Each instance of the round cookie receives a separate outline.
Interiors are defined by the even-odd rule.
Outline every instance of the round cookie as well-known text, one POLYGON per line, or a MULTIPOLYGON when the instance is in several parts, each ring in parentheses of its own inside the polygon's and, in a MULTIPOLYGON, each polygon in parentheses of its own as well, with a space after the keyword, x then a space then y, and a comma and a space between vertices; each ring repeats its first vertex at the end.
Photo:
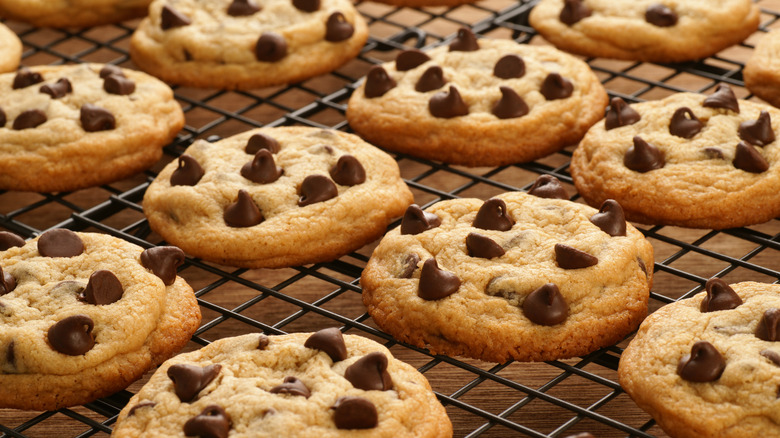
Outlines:
POLYGON ((665 306, 650 315, 641 325, 636 335, 622 354, 618 370, 620 384, 639 406, 650 413, 669 435, 680 438, 709 438, 780 437, 780 336, 780 285, 746 282, 729 285, 717 278, 707 282, 707 291, 665 306))
POLYGON ((149 8, 149 16, 140 23, 131 40, 130 53, 133 60, 140 68, 170 83, 198 87, 214 87, 228 89, 247 89, 292 83, 332 71, 359 54, 368 37, 368 29, 365 21, 349 0, 216 0, 207 2, 195 0, 154 0, 149 8))
POLYGON ((750 57, 745 64, 743 71, 743 77, 746 87, 757 96, 775 106, 780 106, 780 59, 775 55, 780 49, 780 30, 775 30, 767 33, 762 37, 756 45, 750 57))
POLYGON ((4 24, 0 22, 0 73, 15 71, 19 65, 21 59, 23 46, 21 41, 14 31, 13 31, 4 24))
POLYGON ((268 337, 257 333, 221 339, 197 351, 177 356, 164 363, 121 412, 112 434, 114 438, 188 436, 237 437, 331 437, 356 436, 399 437, 451 437, 453 432, 450 421, 424 376, 408 365, 393 358, 388 350, 376 342, 354 335, 342 335, 338 329, 332 328, 313 333, 300 333, 268 337))
MULTIPOLYGON (((618 204, 610 201, 599 211, 567 199, 545 198, 521 192, 509 192, 487 200, 461 199, 438 202, 424 212, 414 205, 407 210, 400 228, 390 231, 374 251, 361 277, 364 303, 377 325, 399 340, 430 350, 433 354, 461 355, 492 362, 551 360, 585 354, 618 341, 637 327, 646 314, 649 292, 652 281, 653 249, 638 230, 625 222, 618 204)), ((557 197, 559 193, 534 188, 531 193, 557 197)))
POLYGON ((350 126, 365 139, 384 148, 424 158, 469 166, 493 166, 530 161, 552 153, 567 145, 576 143, 592 124, 602 117, 608 98, 599 80, 585 63, 553 48, 524 45, 510 40, 477 39, 472 32, 463 28, 452 43, 426 52, 413 50, 401 52, 396 61, 373 67, 363 82, 350 98, 346 114, 350 126))
POLYGON ((729 86, 721 85, 709 96, 693 93, 677 93, 661 100, 628 105, 616 97, 603 121, 594 125, 581 141, 572 157, 570 171, 578 191, 590 205, 596 206, 608 198, 617 200, 623 207, 629 220, 645 223, 716 229, 736 227, 768 221, 780 214, 780 146, 775 140, 780 120, 780 111, 764 104, 736 99, 729 86))
POLYGON ((400 176, 397 163, 390 156, 354 135, 336 131, 304 127, 257 128, 213 143, 199 140, 189 147, 181 158, 168 164, 148 188, 144 196, 143 207, 151 227, 167 241, 200 258, 227 265, 254 268, 264 267, 275 268, 333 260, 380 237, 393 218, 399 217, 413 200, 412 194, 400 176))
POLYGON ((146 15, 150 0, 0 0, 0 17, 26 22, 38 27, 88 27, 112 23, 146 15))
POLYGON ((176 247, 158 247, 147 250, 113 236, 93 233, 77 233, 64 229, 53 229, 21 245, 18 241, 0 254, 0 407, 34 410, 51 410, 85 403, 121 390, 152 368, 178 352, 188 341, 200 323, 201 314, 192 289, 182 278, 176 276, 176 267, 184 261, 184 253, 176 247))
POLYGON ((759 6, 751 0, 715 0, 711 1, 689 0, 664 1, 654 0, 541 0, 530 12, 529 23, 547 40, 560 49, 585 56, 656 62, 679 62, 707 57, 744 40, 758 28, 760 16, 759 6))
POLYGON ((174 138, 184 124, 183 113, 170 88, 160 81, 144 73, 101 64, 81 64, 57 66, 38 66, 0 75, 0 183, 0 189, 45 192, 69 191, 116 181, 148 168, 162 156, 162 148, 174 138))

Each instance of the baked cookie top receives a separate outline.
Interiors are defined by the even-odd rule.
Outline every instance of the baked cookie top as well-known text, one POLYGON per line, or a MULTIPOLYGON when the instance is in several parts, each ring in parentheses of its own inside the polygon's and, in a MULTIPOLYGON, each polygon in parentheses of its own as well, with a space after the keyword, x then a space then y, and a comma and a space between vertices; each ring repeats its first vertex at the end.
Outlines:
POLYGON ((290 83, 331 71, 357 55, 368 38, 368 30, 365 21, 349 0, 154 0, 149 8, 149 16, 140 23, 131 40, 131 57, 140 68, 170 83, 201 87, 214 87, 232 89, 245 89, 290 83))
POLYGON ((664 306, 649 316, 642 324, 638 332, 621 356, 619 371, 620 384, 638 405, 649 412, 666 432, 675 437, 780 437, 780 400, 778 394, 780 385, 780 285, 746 282, 729 285, 719 279, 710 279, 705 291, 692 297, 664 306))
POLYGON ((234 266, 251 267, 279 267, 333 260, 380 237, 392 219, 400 216, 413 201, 412 194, 400 176, 398 165, 390 156, 353 135, 337 131, 303 127, 257 128, 213 143, 201 140, 192 144, 179 159, 168 164, 146 191, 142 205, 151 227, 168 241, 197 257, 234 266))
POLYGON ((22 43, 21 41, 14 31, 9 28, 4 24, 0 23, 0 72, 8 72, 16 70, 20 63, 22 52, 22 43))
POLYGON ((547 155, 579 140, 591 125, 601 118, 607 103, 607 94, 596 76, 583 61, 553 48, 519 44, 511 40, 477 39, 471 31, 464 28, 450 44, 424 52, 413 50, 401 52, 396 60, 372 68, 363 82, 350 98, 346 115, 351 127, 361 136, 374 144, 390 149, 429 159, 472 166, 499 165, 528 161, 547 155))
POLYGON ((542 36, 560 49, 581 55, 656 62, 677 62, 707 57, 744 40, 758 28, 760 15, 759 7, 751 0, 716 0, 704 2, 697 0, 542 0, 530 11, 529 22, 542 36))
POLYGON ((151 0, 1 0, 0 5, 0 17, 23 21, 39 27, 88 27, 112 23, 132 18, 146 15, 148 6, 151 0))
POLYGON ((182 278, 176 276, 176 267, 184 261, 183 251, 173 247, 163 247, 147 250, 113 236, 91 233, 77 233, 64 229, 53 229, 19 246, 11 246, 0 254, 0 406, 27 409, 52 409, 86 402, 121 389, 150 368, 168 358, 186 343, 200 322, 200 312, 192 290, 182 278))
POLYGON ((771 31, 763 35, 763 36, 758 42, 744 66, 743 75, 745 86, 753 93, 757 96, 775 106, 780 105, 780 59, 776 55, 780 50, 780 31, 771 31))
POLYGON ((337 437, 349 435, 408 437, 452 437, 452 427, 444 409, 433 393, 425 377, 410 366, 393 358, 388 350, 376 342, 354 335, 343 335, 337 328, 317 332, 272 336, 253 334, 221 339, 197 351, 177 356, 164 363, 121 412, 112 435, 118 438, 179 436, 248 437, 337 437))
POLYGON ((576 187, 589 204, 596 206, 608 198, 616 199, 623 207, 629 219, 645 223, 720 229, 765 222, 780 214, 780 147, 775 140, 780 120, 780 111, 764 104, 736 99, 729 86, 719 85, 716 91, 708 96, 694 93, 679 93, 660 100, 627 105, 622 100, 614 100, 603 122, 596 123, 582 140, 573 155, 570 169, 576 187))
POLYGON ((396 339, 429 349, 435 354, 461 355, 489 361, 503 362, 510 359, 529 361, 551 360, 585 354, 618 341, 637 327, 645 314, 652 279, 653 249, 641 233, 623 219, 620 207, 615 201, 606 202, 600 211, 559 197, 563 188, 549 191, 552 180, 531 191, 547 198, 521 192, 504 193, 488 200, 459 199, 440 202, 423 211, 414 205, 407 210, 400 228, 390 231, 375 249, 362 275, 363 300, 375 322, 396 339))

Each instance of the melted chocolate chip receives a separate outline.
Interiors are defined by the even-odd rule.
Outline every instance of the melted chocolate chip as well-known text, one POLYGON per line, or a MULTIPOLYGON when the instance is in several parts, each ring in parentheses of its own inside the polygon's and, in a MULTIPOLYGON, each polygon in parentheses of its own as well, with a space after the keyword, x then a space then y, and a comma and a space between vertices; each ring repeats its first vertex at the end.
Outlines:
POLYGON ((292 2, 293 6, 300 10, 304 12, 314 12, 320 9, 320 0, 293 0, 292 2))
POLYGON ((16 286, 16 281, 14 277, 10 273, 3 271, 2 267, 0 267, 0 296, 8 293, 14 290, 16 286))
POLYGON ((109 76, 114 75, 118 76, 123 77, 125 76, 122 68, 116 65, 110 64, 105 64, 99 72, 99 77, 103 79, 107 78, 109 76))
POLYGON ((396 69, 398 71, 408 71, 421 65, 430 60, 430 57, 422 51, 415 49, 411 49, 400 52, 395 61, 396 69))
POLYGON ((573 85, 571 81, 563 77, 558 73, 549 73, 542 83, 540 90, 541 94, 548 100, 564 99, 570 96, 573 92, 573 85))
POLYGON ((13 89, 19 89, 27 87, 38 83, 43 82, 43 78, 40 73, 32 71, 26 67, 21 67, 17 72, 14 78, 12 86, 13 89))
POLYGON ((703 125, 701 121, 696 117, 691 109, 687 107, 681 107, 674 112, 669 125, 669 132, 673 135, 684 138, 689 139, 691 138, 701 131, 703 125))
POLYGON ((81 108, 80 113, 80 119, 83 129, 88 132, 95 132, 115 129, 116 123, 114 116, 109 111, 105 109, 89 103, 85 103, 81 108))
POLYGON ((631 125, 639 121, 641 118, 640 114, 630 106, 620 97, 614 97, 611 100, 605 116, 605 129, 608 130, 624 126, 631 125))
POLYGON ((66 78, 60 78, 56 83, 52 84, 47 84, 43 85, 38 89, 42 93, 47 94, 53 98, 51 99, 57 99, 63 97, 67 94, 72 92, 73 89, 70 81, 66 78))
POLYGON ((237 228, 250 227, 261 223, 264 219, 264 217, 256 204, 249 194, 244 190, 239 190, 236 202, 231 204, 226 207, 223 216, 224 221, 228 226, 237 228))
POLYGON ((231 427, 231 418, 223 408, 217 405, 208 405, 201 413, 185 422, 183 429, 185 436, 196 436, 200 438, 227 438, 231 427))
POLYGON ((167 371, 167 376, 172 380, 174 387, 174 392, 182 402, 188 403, 195 400, 199 392, 205 388, 208 384, 216 378, 220 371, 222 366, 219 364, 214 364, 203 367, 187 364, 176 364, 169 367, 167 371))
POLYGON ((165 30, 173 28, 178 27, 186 26, 191 24, 191 19, 185 15, 176 10, 172 7, 168 5, 164 5, 161 11, 161 28, 165 30))
POLYGON ((670 27, 675 25, 678 19, 677 14, 667 6, 662 4, 653 4, 648 7, 645 13, 645 18, 648 23, 661 27, 670 27))
POLYGON ((774 351, 770 350, 762 350, 759 354, 772 362, 777 366, 780 366, 780 354, 774 351))
POLYGON ((713 345, 706 341, 697 341, 692 347, 690 354, 686 354, 680 360, 677 367, 677 374, 686 380, 693 382, 709 382, 717 380, 721 375, 726 366, 725 361, 722 356, 713 345))
POLYGON ((24 246, 25 242, 24 238, 14 233, 6 231, 0 231, 0 251, 4 251, 12 247, 20 247, 24 246))
POLYGON ((281 148, 278 142, 274 138, 262 133, 256 133, 250 137, 245 148, 245 152, 252 155, 256 154, 259 150, 264 149, 269 151, 274 154, 279 152, 281 148))
POLYGON ((488 237, 474 232, 467 234, 466 241, 466 245, 469 256, 490 259, 504 255, 505 251, 500 245, 488 237))
POLYGON ((744 303, 732 288, 721 279, 716 277, 710 279, 705 283, 706 295, 700 305, 700 311, 704 313, 716 311, 733 309, 744 303))
POLYGON ((299 189, 300 198, 297 204, 302 207, 312 204, 329 200, 338 195, 338 190, 334 182, 329 178, 323 175, 310 175, 304 179, 299 189))
POLYGON ((756 329, 755 335, 761 340, 773 342, 780 341, 780 309, 776 308, 767 309, 762 316, 756 329))
POLYGON ((705 99, 703 102, 703 107, 716 108, 720 108, 730 110, 739 114, 740 110, 738 101, 731 87, 726 84, 721 83, 716 87, 716 91, 705 99))
POLYGON ((342 332, 337 328, 334 327, 320 330, 314 333, 304 342, 304 347, 320 350, 324 352, 331 358, 333 362, 338 362, 347 358, 347 351, 342 332))
POLYGON ((326 24, 326 28, 325 41, 338 42, 349 39, 354 34, 354 27, 348 22, 346 20, 344 16, 341 12, 333 12, 328 18, 326 24))
POLYGON ((638 136, 633 136, 633 145, 627 150, 623 161, 625 166, 629 169, 642 173, 657 169, 663 168, 665 164, 665 160, 663 152, 654 145, 647 142, 638 136))
POLYGON ((708 159, 723 159, 724 157, 723 151, 721 149, 713 147, 707 147, 703 149, 702 150, 702 151, 708 159))
POLYGON ((443 69, 439 66, 431 66, 422 74, 415 85, 415 90, 422 93, 438 89, 444 86, 448 81, 443 78, 443 69))
POLYGON ((523 60, 520 56, 513 54, 502 56, 496 63, 493 70, 493 75, 502 79, 510 79, 523 77, 525 73, 525 65, 523 60))
POLYGON ((569 196, 562 184, 557 178, 551 175, 543 174, 538 177, 532 186, 528 189, 528 194, 541 198, 569 200, 569 196))
POLYGON ((42 124, 47 121, 47 117, 44 111, 37 109, 29 109, 31 110, 26 110, 19 114, 14 121, 12 127, 15 130, 20 130, 34 128, 42 124))
POLYGON ((0 110, 0 128, 5 127, 5 126, 7 122, 7 116, 4 110, 3 111, 1 107, 0 110))
POLYGON ((37 246, 39 254, 45 257, 72 257, 80 255, 84 252, 84 246, 80 237, 73 231, 66 229, 53 229, 43 233, 39 238, 37 242, 37 246))
POLYGON ((603 231, 611 236, 626 236, 626 222, 624 212, 622 208, 618 202, 609 198, 603 202, 598 213, 594 214, 589 220, 603 231))
POLYGON ((364 94, 367 98, 374 98, 382 96, 391 89, 395 88, 397 84, 396 81, 391 78, 383 67, 379 66, 373 66, 366 75, 364 94))
POLYGON ((459 289, 461 282, 459 278, 453 273, 440 269, 435 258, 429 258, 423 263, 419 283, 418 296, 425 300, 437 300, 445 298, 454 293, 459 289))
POLYGON ((459 29, 456 36, 450 44, 449 47, 449 51, 460 51, 467 52, 476 51, 480 48, 475 34, 469 29, 464 27, 459 29))
POLYGON ((400 228, 400 233, 404 235, 409 234, 413 235, 421 233, 430 229, 438 227, 441 223, 440 219, 436 214, 423 211, 417 204, 413 204, 408 207, 403 216, 400 228))
POLYGON ((310 397, 311 393, 310 391, 301 380, 293 376, 289 376, 284 379, 283 383, 272 388, 269 392, 276 394, 289 394, 297 396, 302 396, 306 398, 310 397))
POLYGON ((140 259, 142 266, 152 271, 154 275, 160 278, 167 287, 175 282, 177 274, 177 268, 183 264, 185 260, 185 255, 183 251, 177 247, 173 246, 159 246, 146 249, 141 254, 140 259))
POLYGON ((751 173, 761 173, 767 171, 769 168, 769 164, 757 149, 753 146, 747 143, 740 141, 736 147, 733 163, 734 167, 751 173))
POLYGON ((156 406, 156 402, 147 401, 146 402, 142 402, 132 407, 129 411, 127 415, 129 417, 135 415, 136 411, 143 408, 148 407, 152 407, 156 406))
POLYGON ((276 181, 284 172, 282 168, 277 166, 270 151, 261 148, 255 155, 252 160, 242 166, 240 173, 243 177, 255 183, 266 184, 276 181))
POLYGON ((591 15, 591 9, 584 4, 583 0, 564 0, 564 6, 561 11, 559 17, 561 22, 570 26, 591 15))
POLYGON ((87 285, 79 298, 88 303, 94 305, 105 305, 114 303, 122 298, 124 292, 123 287, 120 281, 111 271, 105 270, 97 270, 91 274, 87 285))
POLYGON ((476 216, 472 224, 474 227, 486 230, 508 231, 514 224, 514 220, 509 216, 506 203, 502 199, 496 198, 491 198, 484 202, 478 211, 476 216))
POLYGON ((117 95, 128 95, 134 93, 136 85, 134 81, 123 76, 117 75, 109 75, 104 80, 103 87, 106 92, 117 95))
POLYGON ((352 186, 365 182, 366 178, 365 170, 359 161, 353 155, 345 154, 339 158, 335 166, 330 169, 329 173, 334 182, 341 185, 352 186))
POLYGON ((765 146, 771 143, 775 140, 775 135, 771 123, 770 115, 766 110, 762 110, 758 118, 759 119, 742 122, 739 127, 739 137, 749 143, 759 146, 765 146))
POLYGON ((250 0, 233 0, 229 6, 228 5, 227 14, 231 16, 248 16, 252 15, 261 10, 261 9, 254 1, 250 0))
POLYGON ((501 99, 493 106, 492 113, 497 117, 501 119, 507 119, 520 117, 528 114, 529 108, 525 101, 511 88, 504 86, 499 86, 502 95, 501 99))
POLYGON ((378 416, 376 408, 372 402, 364 398, 353 396, 345 396, 339 398, 332 407, 334 410, 334 423, 338 429, 368 429, 376 427, 378 423, 378 416))
POLYGON ((348 381, 356 388, 364 390, 375 390, 386 391, 393 388, 393 383, 391 377, 387 371, 388 361, 387 357, 381 352, 373 352, 366 355, 345 369, 344 378, 348 381))
POLYGON ((403 265, 404 267, 403 271, 399 274, 399 278, 411 278, 413 274, 416 270, 419 263, 421 259, 416 253, 410 253, 405 260, 403 265))
POLYGON ((263 350, 269 345, 270 341, 270 339, 266 336, 262 334, 260 334, 258 338, 258 344, 257 349, 259 350, 263 350))
POLYGON ((72 356, 78 356, 86 353, 93 347, 95 343, 92 333, 94 326, 92 319, 86 315, 81 314, 69 316, 61 320, 50 327, 47 334, 49 342, 53 349, 61 353, 72 356))
POLYGON ((183 185, 190 186, 194 186, 201 179, 205 172, 196 159, 189 155, 183 154, 178 159, 178 166, 171 175, 170 182, 171 186, 183 185))
POLYGON ((469 112, 468 107, 461 97, 460 94, 454 86, 450 86, 449 91, 442 91, 435 94, 430 98, 428 107, 430 112, 434 117, 445 118, 453 118, 459 116, 466 116, 469 112))
POLYGON ((559 267, 565 269, 580 269, 596 265, 598 262, 598 258, 590 254, 567 245, 557 243, 554 248, 556 258, 556 262, 559 267))
POLYGON ((287 55, 288 48, 286 40, 279 34, 272 32, 264 32, 258 39, 255 48, 255 55, 258 61, 267 62, 275 62, 280 60, 287 55))
POLYGON ((568 306, 564 298, 555 284, 551 283, 547 283, 530 293, 525 299, 522 305, 522 310, 524 315, 535 324, 550 326, 558 324, 564 321, 568 315, 568 306))

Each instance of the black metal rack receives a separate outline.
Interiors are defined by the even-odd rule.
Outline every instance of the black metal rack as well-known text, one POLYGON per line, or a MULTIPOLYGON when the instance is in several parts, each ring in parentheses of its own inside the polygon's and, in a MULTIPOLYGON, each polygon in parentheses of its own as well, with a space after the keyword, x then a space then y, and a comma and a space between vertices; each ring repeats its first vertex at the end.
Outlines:
MULTIPOLYGON (((278 334, 335 326, 385 343, 395 356, 414 365, 426 375, 452 419, 457 437, 561 437, 586 430, 598 437, 629 436, 650 437, 667 435, 620 390, 615 369, 626 341, 580 358, 542 363, 490 363, 427 354, 425 350, 401 344, 377 329, 361 304, 359 278, 373 244, 332 262, 274 270, 248 270, 219 266, 189 258, 180 273, 196 290, 204 321, 186 350, 191 350, 219 338, 251 332, 278 334)), ((452 37, 457 29, 465 25, 481 36, 512 39, 533 45, 541 41, 526 20, 534 1, 486 0, 451 8, 401 8, 365 1, 356 5, 369 22, 371 37, 360 56, 332 73, 291 85, 242 92, 174 87, 188 122, 175 141, 166 147, 164 159, 148 171, 113 184, 67 193, 43 194, 0 191, 0 228, 30 237, 52 227, 107 233, 146 247, 162 244, 162 239, 149 229, 140 206, 144 191, 157 172, 196 139, 228 136, 258 126, 301 125, 350 130, 343 115, 349 95, 371 65, 393 59, 401 48, 434 46, 452 37)), ((780 276, 780 220, 755 226, 719 231, 638 225, 652 243, 656 251, 655 284, 651 293, 651 310, 700 291, 708 278, 719 275, 731 283, 747 280, 776 282, 780 276)), ((756 0, 763 12, 761 29, 747 41, 701 61, 666 65, 586 58, 611 94, 633 102, 654 99, 679 91, 710 92, 719 81, 731 84, 740 98, 753 98, 743 85, 741 70, 760 34, 777 26, 780 4, 767 0, 756 0)), ((570 194, 575 194, 568 171, 572 147, 535 162, 495 168, 467 168, 423 160, 401 154, 394 154, 418 204, 426 206, 443 199, 462 197, 484 198, 509 190, 526 190, 539 174, 553 174, 566 184, 570 194)), ((7 22, 25 42, 24 65, 94 62, 108 62, 134 68, 126 50, 137 20, 89 29, 63 30, 35 28, 18 22, 7 22)), ((51 412, 34 412, 0 409, 0 437, 108 436, 119 411, 145 379, 114 395, 85 405, 51 412)))

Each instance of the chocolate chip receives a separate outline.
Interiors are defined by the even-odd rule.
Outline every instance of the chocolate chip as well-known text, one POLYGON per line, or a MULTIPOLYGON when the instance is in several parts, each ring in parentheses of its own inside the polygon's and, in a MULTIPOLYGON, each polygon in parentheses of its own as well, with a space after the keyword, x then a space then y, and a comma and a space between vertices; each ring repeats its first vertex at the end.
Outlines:
POLYGON ((231 418, 223 408, 217 405, 208 405, 201 413, 185 422, 183 429, 185 436, 196 436, 200 438, 227 438, 231 427, 231 418))
POLYGON ((570 26, 591 15, 591 9, 584 4, 583 0, 564 0, 564 6, 561 11, 559 17, 561 22, 570 26))
POLYGON ((413 235, 421 233, 430 229, 438 227, 441 223, 441 219, 436 214, 423 211, 417 204, 413 204, 408 207, 403 216, 400 228, 400 232, 402 235, 409 234, 413 235))
POLYGON ((501 119, 505 119, 516 118, 528 114, 529 108, 525 101, 511 88, 504 86, 499 86, 502 96, 493 107, 492 112, 495 116, 501 119))
POLYGON ((255 155, 252 160, 244 164, 239 173, 245 178, 255 183, 266 184, 276 181, 284 172, 282 168, 277 166, 271 152, 265 149, 260 149, 255 155))
POLYGON ((556 262, 559 267, 565 269, 580 269, 596 265, 598 262, 598 258, 590 254, 567 245, 559 243, 554 246, 556 262))
POLYGON ((639 121, 641 118, 640 114, 630 106, 620 97, 614 97, 611 100, 605 116, 605 129, 608 130, 624 126, 631 125, 639 121))
POLYGON ((743 303, 742 299, 738 296, 734 290, 720 278, 712 277, 705 283, 706 295, 703 299, 700 305, 700 311, 704 313, 716 311, 734 309, 743 303))
POLYGON ((353 396, 345 396, 339 398, 332 407, 334 410, 334 423, 338 429, 368 429, 376 427, 378 423, 378 416, 376 408, 372 402, 364 398, 353 396))
POLYGON ((125 76, 124 72, 121 67, 111 64, 105 64, 99 72, 99 77, 103 79, 107 78, 109 76, 113 75, 123 77, 125 76))
POLYGON ((399 278, 411 278, 413 274, 416 270, 419 263, 421 259, 416 253, 410 253, 406 258, 403 264, 404 268, 402 272, 399 274, 399 278))
POLYGON ((170 182, 171 186, 183 185, 190 186, 194 186, 201 179, 205 172, 196 159, 189 155, 183 154, 178 159, 178 166, 171 175, 170 182))
POLYGON ((564 298, 555 284, 551 283, 547 283, 530 293, 523 302, 522 309, 524 315, 535 324, 550 326, 558 324, 564 321, 568 315, 568 306, 564 298))
POLYGON ((422 74, 415 85, 415 90, 422 93, 438 89, 444 86, 448 81, 445 80, 443 76, 443 69, 439 66, 431 66, 422 74))
POLYGON ((272 388, 269 392, 276 394, 289 394, 297 396, 302 396, 306 398, 310 397, 311 393, 310 391, 301 380, 293 376, 287 376, 283 381, 283 383, 272 388))
POLYGON ((15 289, 16 285, 16 281, 14 277, 10 273, 6 272, 0 266, 0 296, 9 293, 15 289))
POLYGON ((129 417, 135 415, 136 411, 143 408, 148 407, 152 407, 156 406, 156 402, 147 401, 146 402, 142 402, 132 407, 129 411, 127 415, 129 417))
POLYGON ((757 149, 753 146, 747 143, 740 141, 736 147, 733 163, 734 167, 751 173, 761 173, 767 171, 770 165, 757 149))
POLYGON ((329 200, 338 195, 338 190, 334 182, 329 178, 323 175, 310 175, 305 178, 301 184, 299 191, 300 197, 297 204, 302 207, 312 204, 329 200))
POLYGON ((408 71, 421 65, 430 60, 430 57, 422 51, 415 49, 411 49, 400 52, 395 61, 396 71, 408 71))
POLYGON ((491 198, 484 202, 478 211, 472 225, 477 228, 488 230, 507 231, 514 225, 514 220, 509 216, 506 203, 502 199, 496 198, 491 198))
POLYGON ((475 34, 469 29, 464 27, 459 29, 456 36, 450 44, 449 47, 449 51, 460 51, 467 52, 476 51, 480 48, 475 34))
POLYGON ((623 161, 625 166, 629 169, 642 173, 657 169, 663 168, 665 164, 665 160, 663 152, 654 145, 647 142, 638 136, 633 136, 633 145, 627 150, 623 161))
POLYGON ((177 274, 177 268, 183 264, 185 260, 185 255, 183 251, 177 247, 173 246, 159 246, 146 249, 140 254, 140 262, 146 269, 150 269, 154 274, 161 279, 166 286, 172 285, 175 282, 177 274))
POLYGON ((243 190, 239 190, 236 202, 232 203, 226 207, 223 216, 224 221, 228 226, 237 228, 250 227, 261 223, 264 219, 264 217, 256 204, 247 191, 243 190))
POLYGON ((79 314, 67 317, 61 320, 50 327, 47 334, 49 342, 53 349, 61 353, 72 356, 78 356, 86 353, 93 347, 95 343, 92 333, 94 326, 92 319, 88 315, 79 314))
POLYGON ((293 0, 292 2, 293 6, 302 11, 307 12, 312 12, 316 11, 320 9, 320 0, 293 0))
POLYGON ((466 116, 469 112, 468 107, 461 97, 455 86, 450 86, 449 91, 442 91, 435 94, 429 99, 429 111, 434 117, 445 118, 453 118, 459 116, 466 116))
POLYGON ((706 341, 698 341, 692 345, 691 353, 683 356, 678 363, 677 372, 683 379, 694 382, 709 382, 717 380, 721 375, 726 365, 722 356, 712 344, 706 341))
POLYGON ((258 344, 257 349, 259 350, 263 350, 269 345, 270 341, 270 339, 266 336, 262 334, 260 334, 258 338, 258 344))
POLYGON ((334 182, 341 185, 352 186, 365 182, 366 178, 365 170, 359 161, 353 155, 345 154, 339 158, 335 166, 330 169, 329 173, 334 182))
POLYGON ((645 263, 641 258, 637 257, 637 262, 639 267, 645 275, 646 277, 650 276, 648 275, 649 273, 647 267, 645 263))
POLYGON ((691 138, 701 131, 703 125, 701 121, 696 117, 691 109, 687 107, 681 107, 674 112, 669 125, 669 132, 673 135, 684 138, 689 139, 691 138))
POLYGON ((53 98, 51 99, 57 99, 63 97, 67 94, 72 92, 72 86, 70 82, 67 78, 60 78, 56 83, 52 84, 47 84, 43 85, 38 89, 42 93, 47 94, 53 98))
POLYGON ((780 340, 780 309, 776 308, 770 308, 763 313, 755 332, 756 337, 765 341, 775 342, 780 340))
POLYGON ((186 26, 191 24, 191 19, 185 15, 176 10, 172 7, 168 5, 163 5, 161 13, 161 28, 165 30, 173 28, 178 27, 186 26))
POLYGON ((703 149, 702 150, 702 151, 706 156, 709 159, 723 159, 724 157, 723 151, 721 149, 713 147, 707 147, 703 149))
POLYGON ((383 67, 377 65, 372 67, 366 75, 364 93, 367 98, 374 98, 382 96, 397 85, 396 81, 391 78, 383 67))
POLYGON ((758 118, 759 119, 742 122, 739 127, 739 137, 749 143, 759 146, 765 146, 771 143, 775 140, 775 135, 771 123, 770 115, 767 110, 762 110, 758 118))
POLYGON ((31 71, 29 68, 22 66, 17 72, 14 78, 12 88, 17 89, 25 88, 38 83, 43 82, 43 78, 40 73, 31 71))
POLYGON ((388 361, 387 357, 382 352, 373 352, 366 355, 345 369, 344 378, 348 381, 356 388, 368 391, 373 390, 387 391, 393 388, 393 383, 391 377, 387 371, 388 361))
POLYGON ((83 129, 88 132, 95 132, 115 129, 116 123, 114 116, 109 111, 105 109, 89 103, 85 103, 81 108, 80 113, 80 119, 83 129))
POLYGON ((88 303, 94 305, 105 305, 114 303, 122 298, 124 292, 123 287, 120 281, 111 271, 105 270, 97 270, 91 274, 87 285, 82 294, 79 298, 88 303))
POLYGON ((418 296, 425 300, 437 300, 442 299, 454 293, 459 289, 461 282, 459 278, 453 273, 440 269, 436 260, 432 257, 425 261, 422 268, 419 283, 418 296))
POLYGON ((259 150, 264 149, 274 154, 279 152, 281 148, 278 142, 274 138, 262 133, 256 133, 250 137, 245 148, 245 152, 252 155, 256 154, 259 150))
POLYGON ((500 245, 488 237, 474 232, 467 234, 466 241, 466 245, 469 256, 490 259, 504 255, 505 251, 500 245))
POLYGON ((169 367, 167 371, 167 376, 172 380, 174 387, 174 392, 182 402, 188 403, 195 400, 199 392, 205 388, 208 384, 216 378, 220 371, 222 366, 219 364, 213 364, 203 367, 187 364, 176 364, 169 367))
POLYGON ((326 28, 325 41, 338 42, 349 39, 354 34, 354 27, 348 22, 346 20, 344 16, 341 12, 333 12, 328 18, 326 24, 326 28))
POLYGON ((601 206, 599 212, 590 217, 590 222, 597 226, 603 231, 611 236, 626 236, 626 222, 623 209, 617 201, 610 199, 606 199, 601 206))
POLYGON ((0 108, 0 128, 5 127, 5 126, 7 122, 7 117, 5 111, 0 108))
POLYGON ((759 354, 772 362, 777 366, 780 366, 780 354, 774 351, 770 350, 762 350, 759 354))
POLYGON ((261 9, 254 1, 250 0, 233 0, 229 6, 228 5, 227 14, 231 16, 248 16, 252 15, 261 10, 261 9))
POLYGON ((648 23, 661 27, 670 27, 675 25, 678 19, 677 14, 667 6, 662 4, 654 4, 647 7, 645 14, 645 18, 648 23))
POLYGON ((118 95, 127 95, 132 94, 135 90, 135 82, 132 80, 120 75, 109 75, 104 80, 103 88, 107 93, 118 95))
POLYGON ((543 174, 538 177, 528 191, 528 194, 541 198, 569 200, 569 196, 562 184, 557 178, 551 175, 543 174))
POLYGON ((739 113, 740 110, 738 101, 731 87, 726 84, 721 83, 716 87, 716 91, 706 98, 703 102, 703 107, 727 109, 739 113))
POLYGON ((573 85, 571 81, 563 77, 558 73, 551 73, 546 76, 543 82, 540 89, 541 94, 548 100, 564 99, 570 96, 573 92, 573 85))
POLYGON ((510 79, 523 77, 525 73, 525 65, 523 60, 520 56, 513 54, 502 56, 496 63, 493 70, 493 75, 502 79, 510 79))
POLYGON ((320 330, 314 333, 304 342, 304 347, 320 350, 324 352, 331 358, 333 362, 338 362, 347 358, 347 351, 342 332, 337 328, 334 327, 320 330))
POLYGON ((80 237, 73 231, 66 229, 53 229, 43 233, 39 238, 37 242, 37 246, 39 254, 45 257, 72 257, 80 255, 84 252, 84 246, 80 237))
POLYGON ((14 121, 12 127, 15 130, 20 130, 37 127, 47 121, 47 117, 44 111, 37 109, 29 109, 31 110, 26 110, 19 114, 14 121))
POLYGON ((4 251, 12 247, 20 247, 24 246, 25 242, 24 238, 14 233, 6 231, 0 231, 0 251, 4 251))
POLYGON ((280 35, 273 32, 264 32, 258 39, 255 48, 255 55, 258 60, 264 62, 275 62, 280 60, 287 55, 288 48, 286 40, 280 35))

